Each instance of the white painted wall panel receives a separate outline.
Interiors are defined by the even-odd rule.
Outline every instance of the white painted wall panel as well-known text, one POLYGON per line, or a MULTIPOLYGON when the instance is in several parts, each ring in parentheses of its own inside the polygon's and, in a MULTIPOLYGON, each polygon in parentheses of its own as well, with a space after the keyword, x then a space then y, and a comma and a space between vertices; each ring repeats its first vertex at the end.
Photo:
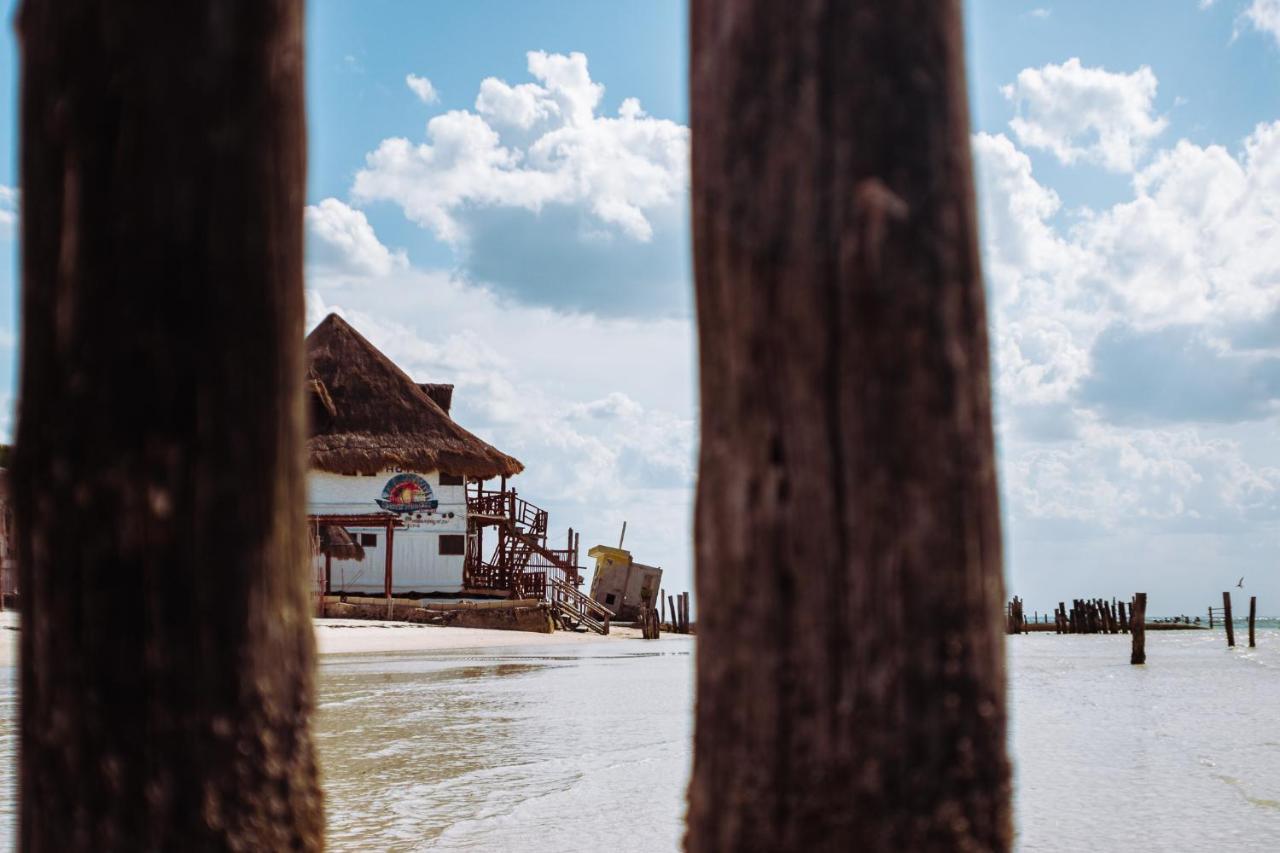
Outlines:
MULTIPOLYGON (((438 472, 417 473, 427 481, 438 504, 434 510, 402 514, 397 518, 407 526, 394 530, 393 594, 420 593, 457 593, 463 589, 464 556, 439 554, 441 534, 466 535, 465 486, 440 486, 438 472)), ((308 474, 308 513, 318 515, 345 515, 374 514, 384 512, 377 502, 389 480, 403 471, 387 470, 375 476, 349 476, 313 471, 308 474)), ((364 561, 332 560, 331 589, 344 589, 348 592, 381 595, 384 591, 386 532, 384 527, 346 527, 354 536, 364 533, 377 535, 377 546, 365 546, 364 561)), ((317 562, 317 576, 323 575, 323 556, 317 562)))

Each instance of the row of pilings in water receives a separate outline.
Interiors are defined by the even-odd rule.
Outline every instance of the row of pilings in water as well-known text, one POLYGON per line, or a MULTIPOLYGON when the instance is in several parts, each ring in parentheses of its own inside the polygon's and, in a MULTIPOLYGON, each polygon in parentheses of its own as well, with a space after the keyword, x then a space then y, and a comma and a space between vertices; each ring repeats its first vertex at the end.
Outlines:
POLYGON ((1026 616, 1022 600, 1015 596, 1006 605, 1006 629, 1009 635, 1051 630, 1059 634, 1110 634, 1129 633, 1134 610, 1134 601, 1124 602, 1113 598, 1109 601, 1102 598, 1072 600, 1070 609, 1061 601, 1052 614, 1035 614, 1029 621, 1026 616))

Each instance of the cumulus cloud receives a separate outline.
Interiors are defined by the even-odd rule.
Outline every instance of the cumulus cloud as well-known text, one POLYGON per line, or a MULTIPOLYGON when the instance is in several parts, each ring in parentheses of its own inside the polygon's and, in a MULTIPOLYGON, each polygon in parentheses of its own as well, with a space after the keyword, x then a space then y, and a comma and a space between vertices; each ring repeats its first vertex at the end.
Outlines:
POLYGON ((431 104, 439 101, 439 95, 437 90, 429 79, 411 73, 406 76, 405 81, 408 88, 425 104, 431 104))
POLYGON ((1280 0, 1253 0, 1241 15, 1241 22, 1257 31, 1271 36, 1280 45, 1280 0))
POLYGON ((309 245, 312 261, 329 270, 348 274, 382 276, 407 268, 407 258, 403 251, 393 252, 380 242, 363 212, 353 209, 338 199, 326 198, 316 205, 306 206, 304 217, 308 235, 312 238, 309 245))
POLYGON ((1064 210, 1058 195, 1038 180, 1024 151, 1004 135, 979 134, 972 140, 979 188, 984 263, 989 285, 995 386, 1006 506, 1018 535, 1042 548, 1066 535, 1073 544, 1154 524, 1171 531, 1203 529, 1208 537, 1235 524, 1248 531, 1280 509, 1280 468, 1275 463, 1273 427, 1280 408, 1280 243, 1280 208, 1273 204, 1280 186, 1280 127, 1279 123, 1259 125, 1236 150, 1181 141, 1152 155, 1131 177, 1129 198, 1101 209, 1064 210))
POLYGON ((1259 125, 1236 155, 1219 146, 1198 146, 1185 141, 1157 154, 1132 180, 1132 198, 1105 209, 1062 213, 1057 195, 1034 179, 1029 159, 1004 136, 978 135, 973 141, 980 191, 985 263, 991 288, 997 389, 1005 409, 1015 416, 1017 407, 1065 404, 1080 407, 1100 406, 1120 417, 1119 398, 1132 386, 1133 408, 1146 401, 1151 419, 1229 421, 1261 416, 1273 410, 1280 393, 1264 355, 1276 345, 1268 320, 1280 316, 1280 211, 1272 202, 1280 188, 1280 123, 1259 125), (1133 366, 1140 362, 1148 371, 1183 364, 1198 391, 1187 386, 1180 402, 1156 400, 1160 383, 1143 385, 1133 366))
POLYGON ((1023 69, 1014 82, 1002 88, 1003 95, 1017 107, 1017 115, 1009 124, 1019 143, 1025 146, 1049 151, 1063 163, 1090 162, 1116 172, 1133 171, 1152 139, 1164 132, 1168 122, 1153 113, 1158 79, 1148 66, 1127 74, 1083 66, 1078 58, 1072 58, 1062 64, 1023 69))
POLYGON ((456 249, 463 273, 522 300, 604 313, 677 312, 687 309, 688 129, 671 121, 648 116, 634 98, 627 98, 614 117, 599 112, 605 88, 591 79, 585 54, 556 55, 535 51, 526 56, 531 81, 512 85, 492 77, 481 82, 474 111, 454 110, 430 119, 424 142, 387 138, 371 153, 354 180, 352 195, 357 203, 388 201, 400 206, 407 217, 456 249))

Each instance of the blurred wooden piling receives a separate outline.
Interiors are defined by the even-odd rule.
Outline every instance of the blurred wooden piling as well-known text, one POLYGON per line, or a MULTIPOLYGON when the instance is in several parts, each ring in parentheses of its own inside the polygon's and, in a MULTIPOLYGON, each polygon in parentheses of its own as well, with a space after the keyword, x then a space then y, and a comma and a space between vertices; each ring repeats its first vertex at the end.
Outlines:
POLYGON ((1227 635, 1227 644, 1229 648, 1235 646, 1231 599, 1229 591, 1223 591, 1223 619, 1227 635))
POLYGON ((1131 649, 1131 665, 1145 664, 1145 616, 1147 595, 1144 591, 1135 594, 1134 598, 1131 604, 1131 636, 1132 640, 1131 649))

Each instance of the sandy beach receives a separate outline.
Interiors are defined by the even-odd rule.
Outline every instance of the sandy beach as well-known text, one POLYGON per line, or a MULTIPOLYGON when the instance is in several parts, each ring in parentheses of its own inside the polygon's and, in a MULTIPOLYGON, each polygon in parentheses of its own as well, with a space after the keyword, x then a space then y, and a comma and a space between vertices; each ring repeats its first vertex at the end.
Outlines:
MULTIPOLYGON (((315 628, 318 650, 321 655, 329 655, 492 648, 497 647, 604 643, 641 639, 639 629, 613 627, 609 636, 561 631, 551 634, 485 629, 447 627, 400 622, 330 619, 315 620, 315 628)), ((0 666, 16 666, 18 650, 18 616, 16 612, 0 612, 0 666)))
POLYGON ((436 626, 401 622, 331 619, 320 619, 315 622, 318 651, 322 655, 449 650, 498 647, 606 643, 641 639, 639 629, 613 627, 609 635, 558 631, 554 635, 517 631, 436 626))

